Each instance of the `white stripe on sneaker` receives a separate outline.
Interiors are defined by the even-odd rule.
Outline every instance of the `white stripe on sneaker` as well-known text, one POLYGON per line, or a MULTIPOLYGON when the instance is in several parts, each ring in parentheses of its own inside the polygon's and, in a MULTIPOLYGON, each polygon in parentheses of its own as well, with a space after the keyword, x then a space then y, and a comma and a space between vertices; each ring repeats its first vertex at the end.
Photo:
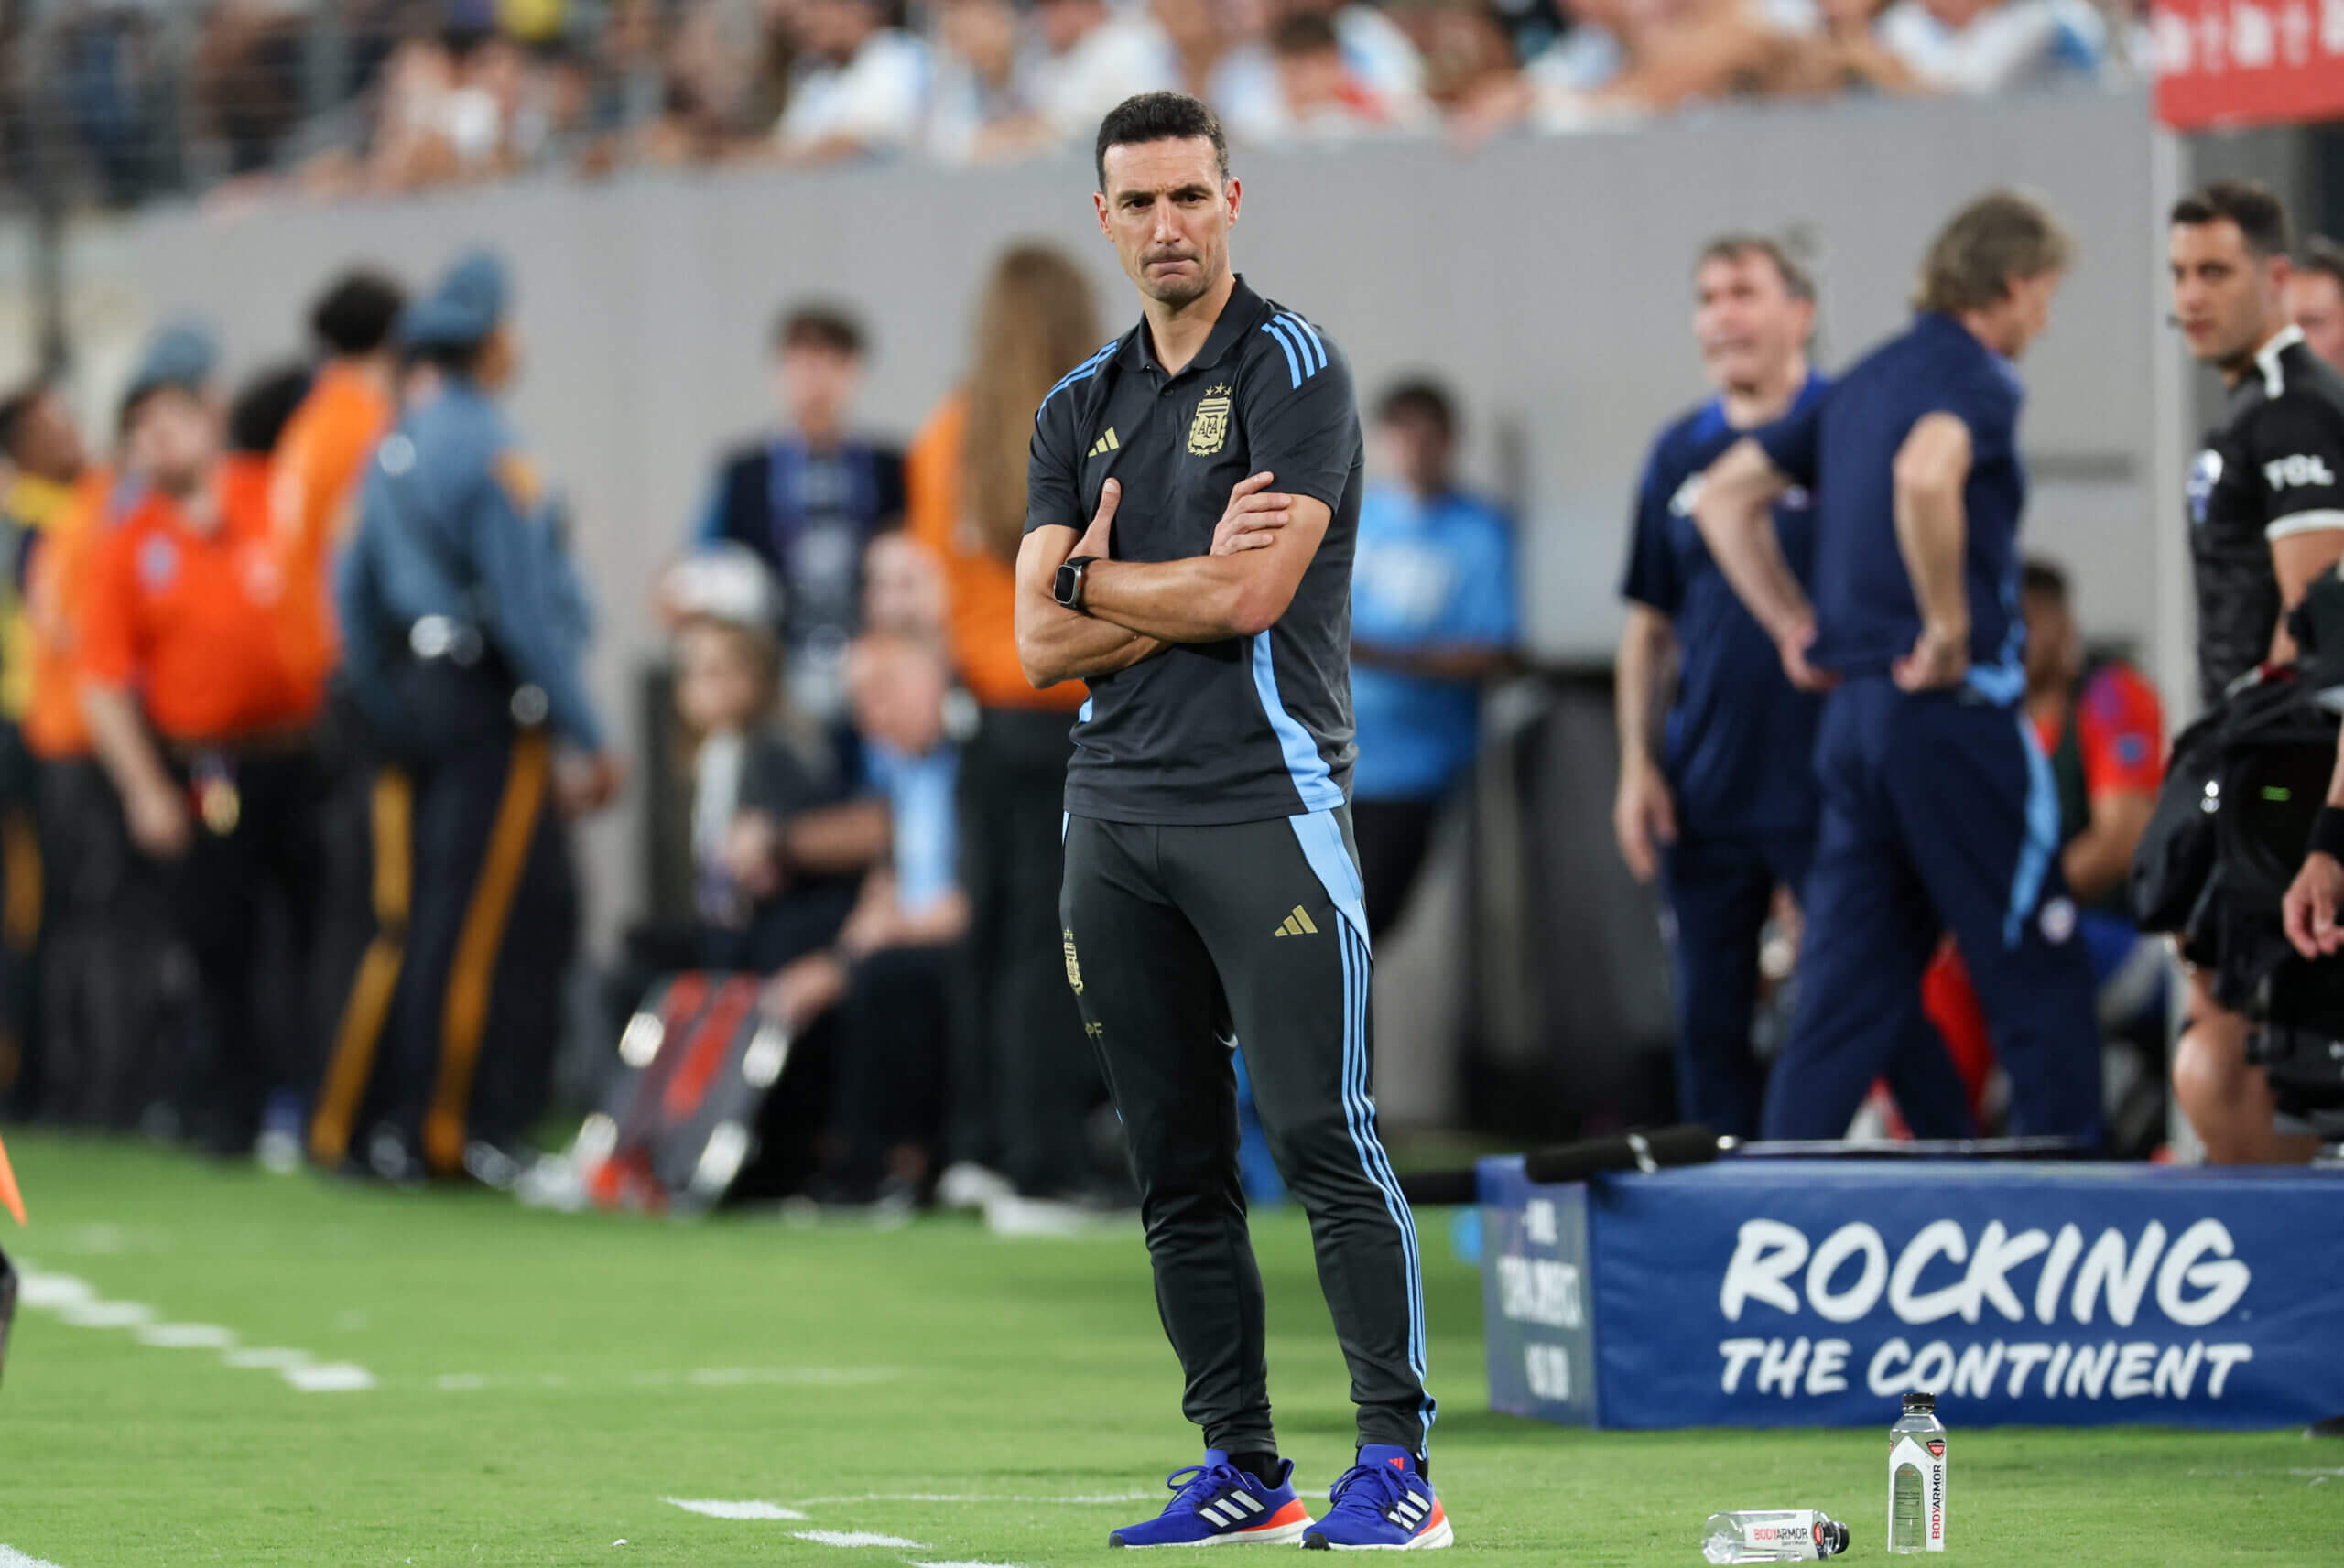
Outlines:
POLYGON ((1218 1527, 1225 1527, 1232 1522, 1232 1518, 1225 1516, 1221 1511, 1221 1504, 1215 1502, 1200 1506, 1197 1510, 1200 1516, 1218 1527))
POLYGON ((1264 1506, 1250 1495, 1243 1492, 1232 1494, 1232 1501, 1241 1505, 1251 1513, 1261 1513, 1264 1506))

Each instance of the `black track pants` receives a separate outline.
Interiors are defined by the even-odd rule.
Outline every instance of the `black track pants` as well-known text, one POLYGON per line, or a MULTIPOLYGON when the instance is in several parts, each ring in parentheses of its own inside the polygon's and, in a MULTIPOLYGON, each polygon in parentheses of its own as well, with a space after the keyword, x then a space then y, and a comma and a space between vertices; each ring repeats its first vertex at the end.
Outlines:
POLYGON ((1359 876, 1344 811, 1225 826, 1146 826, 1070 818, 1061 908, 1068 972, 1126 1130, 1163 1322, 1186 1374, 1184 1411, 1211 1446, 1243 1453, 1275 1448, 1267 1389, 1263 1287, 1250 1246, 1239 1168, 1232 1043, 1241 1041, 1258 1110, 1277 1165, 1310 1222, 1320 1280, 1351 1372, 1361 1441, 1423 1450, 1435 1407, 1424 1386, 1426 1339, 1414 1224, 1380 1142, 1370 1089, 1369 955, 1359 876))

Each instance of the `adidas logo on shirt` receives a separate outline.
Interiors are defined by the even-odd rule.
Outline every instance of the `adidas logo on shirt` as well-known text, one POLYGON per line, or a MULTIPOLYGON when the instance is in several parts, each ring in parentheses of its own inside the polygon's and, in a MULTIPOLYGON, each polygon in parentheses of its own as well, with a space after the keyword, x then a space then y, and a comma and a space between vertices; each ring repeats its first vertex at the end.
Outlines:
POLYGON ((1279 937, 1304 935, 1317 935, 1318 929, 1303 908, 1297 905, 1273 935, 1279 937))
POLYGON ((1111 427, 1100 439, 1092 446, 1088 455, 1094 458, 1119 449, 1120 444, 1115 430, 1111 427))

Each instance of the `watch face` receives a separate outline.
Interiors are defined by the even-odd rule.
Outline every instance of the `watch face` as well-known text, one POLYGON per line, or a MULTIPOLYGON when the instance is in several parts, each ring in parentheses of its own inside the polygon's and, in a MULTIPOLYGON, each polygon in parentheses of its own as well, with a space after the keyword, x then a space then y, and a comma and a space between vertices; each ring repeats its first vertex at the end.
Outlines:
POLYGON ((1060 565, 1058 570, 1055 582, 1055 597, 1062 606, 1072 608, 1075 602, 1080 580, 1080 568, 1072 563, 1060 565))

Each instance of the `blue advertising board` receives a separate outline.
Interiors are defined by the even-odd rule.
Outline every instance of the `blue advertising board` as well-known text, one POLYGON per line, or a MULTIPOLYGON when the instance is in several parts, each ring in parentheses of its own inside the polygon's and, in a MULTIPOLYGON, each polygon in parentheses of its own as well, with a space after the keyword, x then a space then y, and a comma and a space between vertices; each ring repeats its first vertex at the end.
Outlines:
POLYGON ((2295 1425, 2344 1414, 2344 1179, 2319 1172, 2187 1171, 2125 1166, 1735 1160, 1695 1169, 1547 1188, 1526 1183, 1516 1160, 1482 1162, 1491 1387, 1496 1409, 1614 1427, 1865 1425, 1884 1422, 1906 1390, 1934 1390, 1949 1424, 2118 1422, 2244 1428, 2295 1425), (1552 1354, 1568 1359, 1568 1381, 1552 1378, 1552 1354))

